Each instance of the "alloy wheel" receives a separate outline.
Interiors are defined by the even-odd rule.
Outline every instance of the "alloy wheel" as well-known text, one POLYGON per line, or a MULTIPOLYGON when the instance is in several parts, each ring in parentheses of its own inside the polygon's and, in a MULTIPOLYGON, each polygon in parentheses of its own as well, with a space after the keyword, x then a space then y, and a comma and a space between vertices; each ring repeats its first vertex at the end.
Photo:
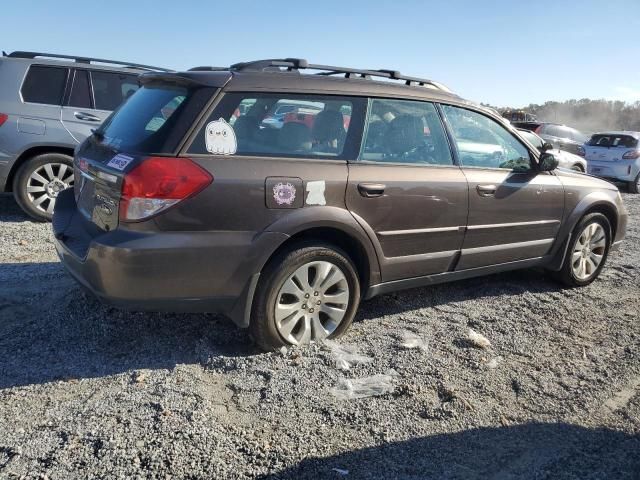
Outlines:
POLYGON ((580 280, 587 280, 595 274, 604 257, 607 242, 605 230, 599 223, 594 222, 589 224, 582 230, 574 247, 572 255, 572 270, 575 277, 580 280))
POLYGON ((39 167, 30 174, 27 181, 26 190, 28 198, 31 203, 36 209, 49 214, 53 213, 56 199, 59 193, 63 190, 72 186, 74 181, 74 175, 72 167, 64 163, 48 163, 39 167))
POLYGON ((323 261, 313 261, 305 264, 300 267, 285 280, 277 295, 275 309, 275 321, 277 330, 284 340, 291 344, 303 344, 323 339, 332 334, 340 324, 344 318, 349 305, 350 294, 348 282, 345 275, 340 268, 331 262, 323 261))

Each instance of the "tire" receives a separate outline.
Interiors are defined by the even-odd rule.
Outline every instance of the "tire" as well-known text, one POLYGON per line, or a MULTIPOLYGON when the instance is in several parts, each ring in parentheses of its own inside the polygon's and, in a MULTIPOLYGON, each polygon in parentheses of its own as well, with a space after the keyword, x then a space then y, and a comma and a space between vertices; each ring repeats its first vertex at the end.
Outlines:
POLYGON ((51 221, 53 210, 58 193, 66 188, 73 186, 73 160, 70 156, 58 153, 48 153, 35 156, 23 163, 17 171, 13 183, 13 190, 15 199, 24 212, 37 221, 51 221))
POLYGON ((345 332, 352 322, 360 301, 360 282, 353 264, 346 254, 334 246, 318 243, 306 243, 296 245, 273 258, 263 270, 254 299, 249 329, 254 342, 266 352, 290 345, 302 344, 327 338, 337 338, 345 332), (319 274, 325 282, 316 283, 319 274), (306 283, 302 274, 306 273, 306 283))
POLYGON ((628 187, 629 193, 638 194, 640 193, 640 172, 637 177, 632 181, 628 183, 628 187))
POLYGON ((592 213, 583 217, 574 228, 567 253, 560 271, 554 273, 556 278, 566 285, 572 287, 578 287, 585 286, 593 282, 599 275, 606 262, 611 244, 611 226, 607 217, 600 213, 592 213), (601 258, 594 269, 595 260, 592 254, 601 258), (584 275, 580 275, 581 264, 585 266, 584 275), (587 228, 592 229, 590 240, 587 228), (583 243, 585 248, 580 249, 583 243), (602 233, 602 241, 599 240, 602 233))
POLYGON ((571 167, 571 170, 581 173, 585 173, 585 172, 582 166, 578 164, 576 164, 571 167))

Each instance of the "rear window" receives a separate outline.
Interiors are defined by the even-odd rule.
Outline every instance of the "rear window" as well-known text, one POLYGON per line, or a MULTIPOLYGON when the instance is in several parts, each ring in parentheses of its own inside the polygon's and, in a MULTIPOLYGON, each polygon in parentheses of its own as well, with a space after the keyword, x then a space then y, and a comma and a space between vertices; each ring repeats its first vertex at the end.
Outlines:
POLYGON ((26 102, 55 105, 61 105, 69 69, 57 67, 37 66, 31 66, 26 76, 21 89, 22 98, 26 102))
POLYGON ((588 143, 589 146, 612 147, 635 148, 638 146, 638 140, 631 136, 627 135, 596 134, 591 137, 588 143))
POLYGON ((209 88, 191 88, 161 84, 145 86, 134 93, 131 98, 112 114, 100 128, 98 137, 102 143, 121 151, 145 153, 172 153, 178 145, 214 91, 209 88))

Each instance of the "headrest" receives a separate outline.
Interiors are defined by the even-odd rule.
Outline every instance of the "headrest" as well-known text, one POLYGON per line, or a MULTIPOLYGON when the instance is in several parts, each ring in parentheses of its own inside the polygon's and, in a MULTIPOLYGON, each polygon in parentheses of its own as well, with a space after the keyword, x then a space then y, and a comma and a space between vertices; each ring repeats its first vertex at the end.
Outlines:
POLYGON ((406 114, 397 117, 391 122, 386 133, 386 144, 390 154, 403 154, 411 151, 420 146, 424 139, 424 127, 422 119, 419 117, 406 114))
POLYGON ((291 122, 289 123, 285 123, 281 129, 279 130, 278 141, 279 146, 285 151, 283 153, 310 150, 311 148, 311 131, 306 125, 295 122, 291 122))

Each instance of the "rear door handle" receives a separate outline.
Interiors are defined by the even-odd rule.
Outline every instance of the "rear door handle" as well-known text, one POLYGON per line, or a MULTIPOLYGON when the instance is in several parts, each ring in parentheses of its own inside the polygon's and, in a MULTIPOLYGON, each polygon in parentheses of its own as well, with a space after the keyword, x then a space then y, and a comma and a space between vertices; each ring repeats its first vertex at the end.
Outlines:
POLYGON ((496 192, 496 188, 497 189, 495 185, 477 185, 476 190, 477 188, 477 192, 480 196, 487 197, 494 196, 496 192))
POLYGON ((360 194, 364 197, 370 198, 374 197, 378 197, 383 196, 386 185, 377 183, 359 183, 358 186, 358 190, 360 194))
POLYGON ((73 113, 75 114, 74 115, 77 119, 85 121, 97 122, 101 122, 100 118, 94 115, 83 112, 79 112, 77 111, 73 113))

